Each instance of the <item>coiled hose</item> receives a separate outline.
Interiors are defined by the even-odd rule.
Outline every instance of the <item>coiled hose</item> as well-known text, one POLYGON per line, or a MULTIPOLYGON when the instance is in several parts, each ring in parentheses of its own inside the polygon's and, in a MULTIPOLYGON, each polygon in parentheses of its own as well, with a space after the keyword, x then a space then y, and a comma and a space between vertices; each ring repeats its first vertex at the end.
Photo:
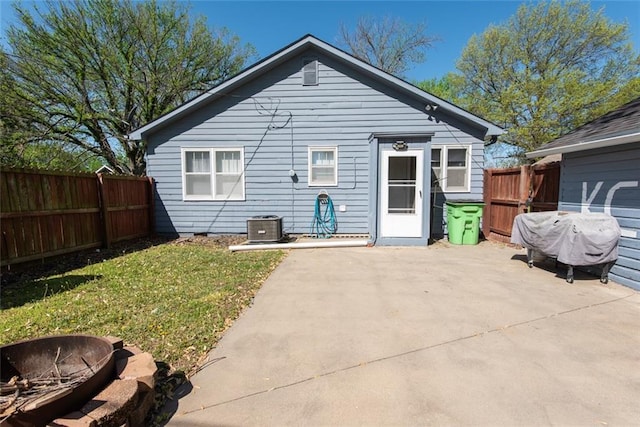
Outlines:
POLYGON ((311 226, 311 235, 317 238, 328 238, 333 236, 337 230, 337 220, 332 200, 328 194, 324 191, 317 195, 315 203, 315 208, 313 220, 311 226))

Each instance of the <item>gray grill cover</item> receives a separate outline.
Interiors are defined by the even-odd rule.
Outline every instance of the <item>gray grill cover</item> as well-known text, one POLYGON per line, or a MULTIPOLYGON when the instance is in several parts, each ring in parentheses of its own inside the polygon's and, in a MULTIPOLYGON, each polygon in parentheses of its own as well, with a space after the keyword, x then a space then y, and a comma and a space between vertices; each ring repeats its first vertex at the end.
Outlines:
POLYGON ((619 226, 615 218, 609 215, 601 213, 577 213, 553 211, 547 212, 520 214, 514 220, 511 237, 511 243, 518 244, 528 249, 533 249, 551 257, 555 257, 558 261, 571 266, 586 266, 606 263, 615 261, 618 256, 618 243, 621 233, 619 226))

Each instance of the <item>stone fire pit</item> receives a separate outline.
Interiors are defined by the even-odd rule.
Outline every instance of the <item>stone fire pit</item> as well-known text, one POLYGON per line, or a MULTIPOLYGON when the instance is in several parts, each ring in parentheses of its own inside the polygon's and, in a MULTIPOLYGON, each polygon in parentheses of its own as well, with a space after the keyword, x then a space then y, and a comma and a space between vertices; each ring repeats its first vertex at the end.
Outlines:
POLYGON ((153 403, 156 367, 152 356, 134 347, 124 347, 121 339, 110 337, 104 338, 85 335, 61 335, 28 340, 0 347, 1 374, 0 417, 0 427, 17 426, 120 426, 127 423, 132 426, 143 425, 144 418, 153 403))

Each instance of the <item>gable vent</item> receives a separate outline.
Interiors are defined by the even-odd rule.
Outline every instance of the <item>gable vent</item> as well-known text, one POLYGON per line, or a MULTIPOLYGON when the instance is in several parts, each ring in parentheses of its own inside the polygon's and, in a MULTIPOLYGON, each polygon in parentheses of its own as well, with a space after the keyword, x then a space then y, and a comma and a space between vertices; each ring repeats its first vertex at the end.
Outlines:
POLYGON ((308 58, 303 60, 303 85, 318 85, 318 60, 308 58))

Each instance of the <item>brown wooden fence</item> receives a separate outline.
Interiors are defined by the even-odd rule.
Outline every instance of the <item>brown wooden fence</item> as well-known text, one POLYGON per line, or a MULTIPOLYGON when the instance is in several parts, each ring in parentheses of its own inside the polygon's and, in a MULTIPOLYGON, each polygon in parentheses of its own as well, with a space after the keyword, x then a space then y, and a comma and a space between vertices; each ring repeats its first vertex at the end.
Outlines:
POLYGON ((550 211, 557 210, 559 197, 560 163, 550 163, 546 164, 502 169, 489 169, 484 171, 484 199, 485 205, 483 217, 483 232, 486 238, 509 243, 514 217, 520 213, 550 211))
POLYGON ((1 236, 0 257, 2 266, 20 263, 91 248, 107 247, 114 242, 150 235, 153 231, 153 180, 149 178, 85 174, 66 174, 20 170, 3 170, 1 174, 0 191, 0 220, 1 236))

